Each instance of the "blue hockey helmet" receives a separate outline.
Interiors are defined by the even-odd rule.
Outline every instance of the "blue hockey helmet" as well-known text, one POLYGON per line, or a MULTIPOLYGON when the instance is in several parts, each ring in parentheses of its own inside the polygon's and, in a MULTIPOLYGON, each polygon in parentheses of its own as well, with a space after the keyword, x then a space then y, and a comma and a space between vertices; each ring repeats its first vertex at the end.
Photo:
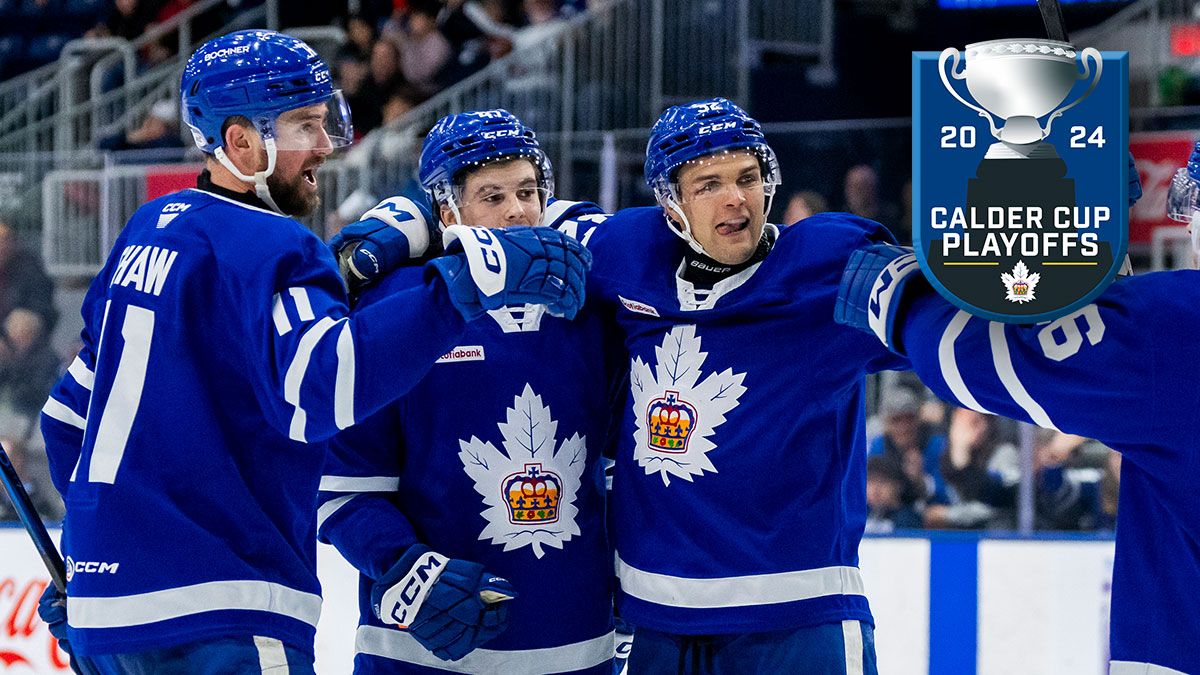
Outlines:
POLYGON ((181 80, 182 118, 191 130, 196 145, 207 154, 215 154, 222 144, 222 127, 228 118, 240 115, 249 119, 265 140, 271 140, 279 149, 306 150, 304 143, 313 141, 303 135, 288 135, 276 125, 279 115, 287 111, 326 102, 329 109, 324 121, 324 129, 333 147, 348 145, 353 139, 349 110, 339 90, 334 89, 329 68, 313 49, 299 39, 278 32, 263 30, 242 30, 210 40, 195 51, 186 63, 181 80))
POLYGON ((523 157, 529 159, 537 169, 539 185, 548 197, 553 194, 554 182, 552 168, 548 158, 540 146, 532 129, 525 125, 513 114, 503 109, 496 109, 453 114, 441 118, 428 133, 424 141, 420 159, 419 180, 435 204, 446 204, 457 213, 458 197, 455 192, 465 178, 465 172, 497 161, 523 157))
POLYGON ((668 108, 653 125, 646 151, 645 180, 660 201, 673 201, 672 188, 679 168, 685 163, 718 153, 748 149, 758 155, 762 168, 765 195, 770 199, 780 182, 779 164, 775 154, 766 141, 760 124, 734 103, 723 97, 668 108))

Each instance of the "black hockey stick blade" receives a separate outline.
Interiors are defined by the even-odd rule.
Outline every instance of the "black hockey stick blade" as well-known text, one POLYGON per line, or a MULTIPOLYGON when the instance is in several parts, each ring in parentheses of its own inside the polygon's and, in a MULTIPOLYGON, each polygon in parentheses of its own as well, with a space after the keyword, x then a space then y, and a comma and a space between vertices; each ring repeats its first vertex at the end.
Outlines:
POLYGON ((1062 13, 1061 6, 1058 0, 1036 0, 1047 32, 1048 37, 1052 40, 1063 42, 1069 42, 1062 13))
POLYGON ((61 592, 66 593, 66 581, 64 561, 36 511, 28 494, 5 449, 0 444, 0 481, 13 504, 19 519, 32 539, 45 565, 56 588, 61 592))

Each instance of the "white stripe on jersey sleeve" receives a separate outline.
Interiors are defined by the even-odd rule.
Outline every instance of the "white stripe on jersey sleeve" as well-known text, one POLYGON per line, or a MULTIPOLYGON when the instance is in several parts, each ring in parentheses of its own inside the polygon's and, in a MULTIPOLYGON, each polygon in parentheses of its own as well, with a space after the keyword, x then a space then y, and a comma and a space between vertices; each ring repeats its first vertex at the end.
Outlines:
POLYGON ((351 500, 360 495, 357 494, 351 494, 328 501, 318 508, 317 517, 317 529, 319 532, 325 521, 351 500))
POLYGON ((547 206, 542 221, 543 225, 551 227, 558 227, 559 223, 557 221, 562 218, 566 211, 579 203, 578 201, 556 200, 547 206))
POLYGON ((42 409, 42 413, 60 422, 82 430, 86 429, 86 419, 78 414, 65 404, 50 396, 42 409))
POLYGON ((315 317, 310 302, 307 290, 302 287, 291 287, 288 291, 296 305, 298 315, 302 322, 312 321, 315 317))
POLYGON ((282 295, 277 293, 273 296, 272 316, 275 326, 278 335, 282 337, 291 331, 292 327, 285 308, 282 295))
POLYGON ((349 322, 347 321, 339 335, 336 347, 338 362, 334 392, 334 419, 336 426, 340 429, 344 429, 354 424, 355 368, 356 367, 354 345, 349 322))
POLYGON ((294 406, 295 410, 289 430, 289 437, 293 440, 305 442, 306 411, 300 406, 300 389, 314 349, 325 333, 339 321, 345 321, 345 319, 335 320, 329 317, 323 317, 301 337, 292 361, 285 375, 284 388, 285 401, 294 406))
POLYGON ((1026 413, 1034 423, 1043 428, 1057 430, 1045 411, 1032 397, 1024 387, 1017 375, 1013 366, 1004 328, 1004 324, 997 322, 990 322, 989 329, 989 335, 993 359, 997 373, 1009 394, 1013 399, 1026 413))
POLYGON ((941 373, 951 391, 957 400, 970 409, 986 414, 994 414, 978 403, 967 387, 958 368, 955 353, 955 342, 972 316, 960 309, 948 324, 940 340, 938 351, 941 373))
POLYGON ((68 371, 79 385, 90 391, 94 388, 94 372, 89 369, 77 355, 69 367, 68 371))
POLYGON ((267 612, 284 616, 316 626, 321 608, 321 597, 276 583, 257 580, 228 580, 209 582, 133 595, 110 597, 71 597, 71 625, 76 628, 115 628, 144 625, 207 612, 238 610, 267 612))
POLYGON ((319 490, 329 492, 393 492, 398 490, 400 483, 399 477, 383 476, 359 477, 326 475, 321 478, 319 490))

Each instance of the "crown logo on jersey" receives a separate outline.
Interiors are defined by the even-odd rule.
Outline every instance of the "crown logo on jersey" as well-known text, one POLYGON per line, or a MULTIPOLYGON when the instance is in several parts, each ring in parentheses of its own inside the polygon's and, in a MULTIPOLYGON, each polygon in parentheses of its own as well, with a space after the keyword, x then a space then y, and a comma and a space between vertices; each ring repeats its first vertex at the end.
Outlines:
POLYGON ((686 452, 688 440, 696 426, 697 412, 696 407, 681 399, 677 391, 666 391, 664 396, 655 399, 649 404, 647 413, 649 437, 649 443, 652 448, 661 452, 680 454, 686 452))
POLYGON ((557 522, 559 517, 559 502, 562 491, 562 482, 556 473, 543 469, 542 463, 527 463, 523 473, 514 473, 507 476, 502 483, 503 496, 508 506, 509 521, 514 524, 540 524, 557 522))

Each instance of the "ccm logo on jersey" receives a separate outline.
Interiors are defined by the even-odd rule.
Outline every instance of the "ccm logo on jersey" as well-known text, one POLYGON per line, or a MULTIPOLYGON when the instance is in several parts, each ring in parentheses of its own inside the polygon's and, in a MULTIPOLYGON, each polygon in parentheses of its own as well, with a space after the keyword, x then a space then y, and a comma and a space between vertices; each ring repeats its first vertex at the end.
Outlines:
POLYGON ((652 306, 636 301, 628 299, 618 295, 618 299, 625 308, 633 312, 656 317, 660 316, 659 312, 652 306))
POLYGON ((443 571, 449 559, 435 552, 429 551, 420 557, 407 574, 384 594, 377 611, 383 622, 396 624, 403 629, 415 618, 421 606, 443 571))
POLYGON ((69 555, 65 561, 65 569, 67 581, 70 582, 77 573, 90 573, 113 574, 118 572, 119 563, 74 561, 69 555))

